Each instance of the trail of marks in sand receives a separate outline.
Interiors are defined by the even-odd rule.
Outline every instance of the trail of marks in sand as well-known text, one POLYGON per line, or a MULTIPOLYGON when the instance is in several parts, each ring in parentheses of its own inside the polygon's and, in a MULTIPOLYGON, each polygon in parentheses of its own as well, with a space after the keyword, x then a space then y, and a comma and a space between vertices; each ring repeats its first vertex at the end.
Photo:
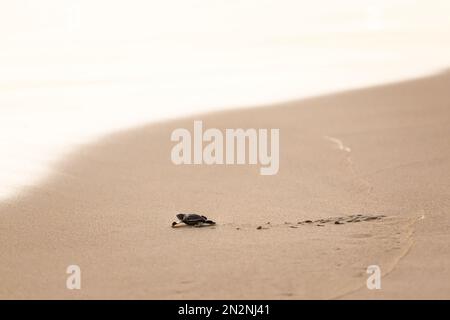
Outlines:
POLYGON ((314 220, 307 220, 299 221, 295 223, 289 222, 284 222, 284 224, 278 224, 274 225, 269 222, 264 226, 258 226, 257 229, 268 229, 269 227, 286 226, 292 228, 298 228, 302 226, 314 226, 323 227, 327 224, 337 225, 341 225, 349 223, 355 223, 369 221, 373 221, 380 220, 386 216, 382 215, 371 215, 356 214, 352 215, 349 215, 334 217, 320 219, 314 220))
POLYGON ((354 163, 351 156, 351 148, 346 145, 345 145, 343 141, 335 137, 327 136, 327 135, 323 137, 324 139, 333 143, 337 150, 345 152, 346 156, 345 159, 347 163, 352 176, 356 179, 358 179, 362 184, 367 191, 367 193, 371 193, 372 191, 372 187, 368 180, 361 176, 357 171, 354 163))
POLYGON ((335 144, 335 145, 339 150, 344 151, 349 153, 351 152, 351 148, 347 146, 344 145, 342 140, 341 140, 337 138, 328 136, 324 136, 324 139, 328 140, 335 144))

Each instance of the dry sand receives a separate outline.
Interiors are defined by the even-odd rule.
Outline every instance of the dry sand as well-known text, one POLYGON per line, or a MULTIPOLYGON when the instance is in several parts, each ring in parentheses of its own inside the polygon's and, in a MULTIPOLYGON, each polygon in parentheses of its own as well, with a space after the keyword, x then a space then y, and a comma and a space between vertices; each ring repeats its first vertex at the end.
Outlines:
POLYGON ((170 160, 170 133, 177 127, 191 128, 194 118, 156 124, 112 135, 95 144, 78 149, 56 167, 45 183, 28 189, 18 196, 0 204, 0 298, 123 298, 180 299, 251 298, 274 299, 335 298, 450 298, 450 73, 395 84, 296 101, 276 106, 210 114, 196 117, 208 128, 280 128, 280 172, 274 176, 259 176, 259 166, 174 166, 170 160), (170 225, 176 212, 195 212, 204 214, 218 222, 216 227, 172 229, 170 225), (333 222, 297 224, 301 221, 332 217, 345 219, 354 214, 385 216, 374 220, 337 224, 333 222), (82 272, 82 290, 67 290, 65 269, 70 264, 80 265, 82 272), (380 265, 382 272, 382 289, 370 291, 366 288, 366 267, 373 264, 380 265))

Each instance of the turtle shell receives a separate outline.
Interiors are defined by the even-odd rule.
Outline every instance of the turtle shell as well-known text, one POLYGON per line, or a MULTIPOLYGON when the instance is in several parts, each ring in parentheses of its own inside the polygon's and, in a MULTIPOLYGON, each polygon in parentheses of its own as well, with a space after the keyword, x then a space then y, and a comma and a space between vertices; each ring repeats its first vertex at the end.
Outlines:
POLYGON ((177 214, 177 218, 181 220, 183 222, 188 225, 195 225, 199 223, 205 222, 208 219, 204 216, 203 216, 196 214, 177 214))

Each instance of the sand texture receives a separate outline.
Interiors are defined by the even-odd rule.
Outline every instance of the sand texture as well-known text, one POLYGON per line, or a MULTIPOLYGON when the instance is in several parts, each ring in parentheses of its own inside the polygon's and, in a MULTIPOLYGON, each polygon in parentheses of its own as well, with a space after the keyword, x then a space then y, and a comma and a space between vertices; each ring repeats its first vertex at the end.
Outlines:
POLYGON ((59 163, 45 182, 26 189, 20 195, 0 203, 0 298, 87 299, 93 298, 182 299, 205 299, 228 298, 242 299, 367 298, 450 298, 450 73, 444 73, 433 77, 291 102, 279 105, 215 113, 150 125, 111 135, 94 144, 77 149, 59 163), (280 128, 280 170, 276 176, 260 176, 258 165, 175 166, 170 160, 170 133, 177 128, 192 128, 193 120, 202 120, 206 128, 280 128), (216 226, 201 228, 170 228, 177 212, 200 213, 216 221, 216 226), (66 267, 72 264, 80 265, 82 272, 82 290, 66 290, 66 267), (370 291, 366 287, 366 267, 373 264, 381 266, 383 289, 370 291))

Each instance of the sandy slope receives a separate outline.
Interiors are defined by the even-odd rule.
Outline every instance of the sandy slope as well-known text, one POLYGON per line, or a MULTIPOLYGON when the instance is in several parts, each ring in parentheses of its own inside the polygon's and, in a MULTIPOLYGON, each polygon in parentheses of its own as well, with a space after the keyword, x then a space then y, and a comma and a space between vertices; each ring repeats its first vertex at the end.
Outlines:
POLYGON ((280 172, 275 176, 259 176, 258 166, 174 166, 170 160, 170 132, 179 127, 191 128, 194 119, 186 119, 149 126, 109 136, 98 143, 77 150, 57 167, 46 183, 26 190, 21 196, 0 204, 0 298, 271 298, 278 299, 325 298, 450 298, 450 158, 450 92, 450 73, 397 84, 292 102, 277 106, 242 110, 198 116, 206 127, 227 128, 280 128, 281 144, 280 172), (169 228, 175 214, 180 211, 203 213, 219 223, 213 228, 169 228), (299 221, 335 217, 346 217, 353 214, 386 215, 381 219, 336 225, 333 220, 321 227, 315 223, 298 225, 299 221), (67 291, 65 268, 75 263, 82 268, 82 291, 67 291), (366 267, 372 264, 380 265, 383 274, 381 291, 369 291, 366 287, 366 267))

